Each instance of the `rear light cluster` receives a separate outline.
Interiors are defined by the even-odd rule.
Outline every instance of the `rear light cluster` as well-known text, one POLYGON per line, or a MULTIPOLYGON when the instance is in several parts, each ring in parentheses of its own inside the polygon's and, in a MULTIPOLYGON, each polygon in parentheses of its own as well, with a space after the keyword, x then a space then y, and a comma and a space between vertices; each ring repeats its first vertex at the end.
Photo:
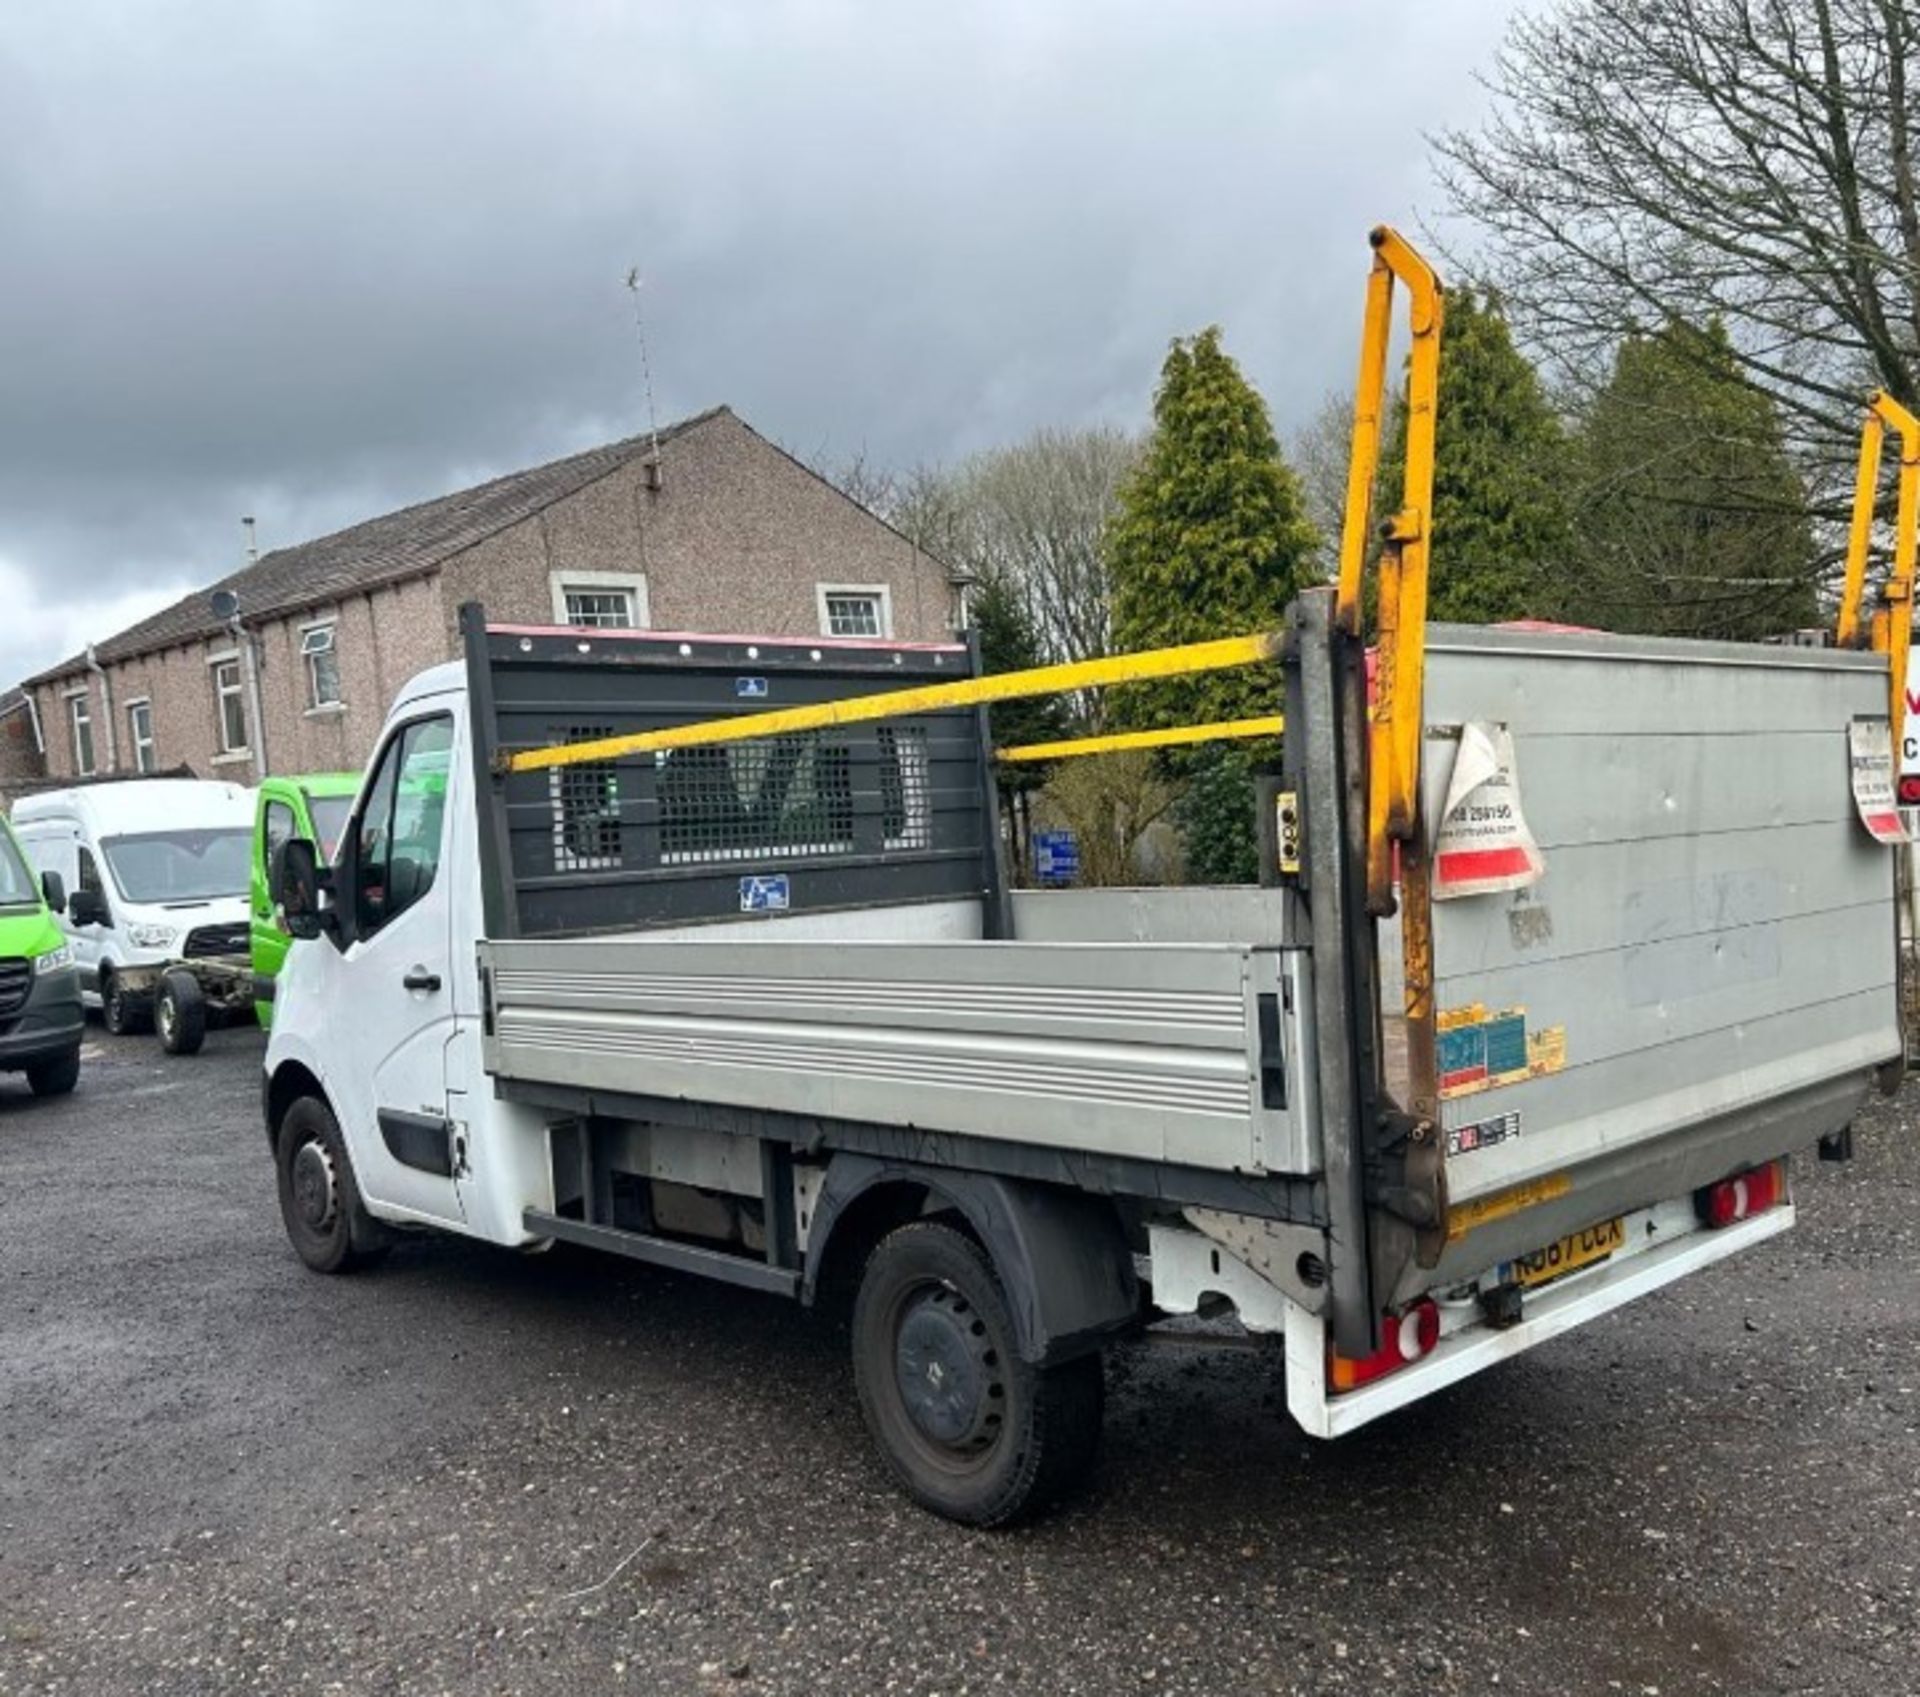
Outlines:
POLYGON ((1328 1365, 1330 1386, 1335 1393, 1349 1391, 1379 1379, 1430 1354, 1440 1339, 1440 1312, 1433 1299, 1423 1298, 1398 1314, 1389 1313, 1384 1318, 1382 1347, 1365 1358, 1347 1358, 1329 1350, 1328 1365))
POLYGON ((1696 1193, 1696 1205, 1701 1218, 1708 1226, 1717 1229, 1733 1225, 1785 1202, 1788 1196, 1787 1171, 1785 1160, 1776 1161, 1717 1182, 1696 1193))

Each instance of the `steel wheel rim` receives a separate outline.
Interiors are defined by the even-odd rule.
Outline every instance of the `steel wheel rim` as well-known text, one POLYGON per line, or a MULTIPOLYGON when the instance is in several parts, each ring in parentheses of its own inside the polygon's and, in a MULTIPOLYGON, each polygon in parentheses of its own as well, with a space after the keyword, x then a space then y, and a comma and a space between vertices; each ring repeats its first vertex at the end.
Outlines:
POLYGON ((1001 1354, 981 1314, 953 1284, 926 1279, 904 1289, 890 1308, 888 1334, 892 1345, 887 1383, 909 1441, 934 1465, 950 1472, 974 1471, 991 1452, 1005 1428, 1006 1390, 1001 1354))

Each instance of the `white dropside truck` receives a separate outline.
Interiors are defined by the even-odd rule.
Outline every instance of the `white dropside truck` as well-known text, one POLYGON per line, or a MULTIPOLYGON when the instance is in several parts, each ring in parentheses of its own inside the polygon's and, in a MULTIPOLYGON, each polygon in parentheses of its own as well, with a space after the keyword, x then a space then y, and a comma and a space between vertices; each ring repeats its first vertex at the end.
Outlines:
POLYGON ((338 1273, 375 1258, 397 1228, 430 1227, 520 1248, 576 1243, 803 1301, 851 1289, 857 1387, 871 1435, 903 1488, 937 1513, 991 1525, 1062 1492, 1087 1470, 1102 1412, 1102 1348, 1172 1314, 1230 1315, 1283 1358, 1287 1407, 1307 1432, 1331 1439, 1784 1231, 1794 1220, 1786 1158, 1815 1147, 1843 1156, 1860 1102, 1898 1057, 1892 855, 1857 818, 1850 736, 1889 711, 1883 655, 1445 626, 1429 633, 1417 711, 1419 815, 1387 845, 1368 809, 1366 653, 1327 591, 1307 592, 1266 660, 1287 731, 1259 888, 1011 891, 1002 873, 987 726, 979 708, 818 715, 815 729, 660 747, 656 732, 968 677, 965 647, 491 627, 464 609, 464 659, 418 676, 396 702, 331 868, 291 844, 275 863, 275 893, 295 933, 266 1058, 264 1113, 287 1231, 308 1266, 338 1273), (1507 775, 1533 839, 1517 887, 1435 900, 1432 832, 1465 744, 1510 748, 1507 775), (529 751, 596 745, 541 765, 529 751))

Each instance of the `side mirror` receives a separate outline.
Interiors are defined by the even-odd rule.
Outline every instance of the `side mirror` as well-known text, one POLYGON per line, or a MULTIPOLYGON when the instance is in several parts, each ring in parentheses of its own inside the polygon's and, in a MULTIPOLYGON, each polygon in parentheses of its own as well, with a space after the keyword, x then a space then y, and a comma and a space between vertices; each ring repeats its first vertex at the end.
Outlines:
POLYGON ((111 920, 104 896, 96 890, 81 888, 73 891, 67 901, 66 910, 69 921, 76 926, 106 926, 111 920))
POLYGON ((269 889, 280 920, 292 938, 305 939, 319 936, 324 928, 320 900, 321 882, 314 843, 307 839, 293 836, 274 850, 269 869, 269 889))
POLYGON ((57 872, 49 870, 42 872, 40 880, 42 893, 49 908, 56 914, 65 913, 67 906, 67 896, 63 880, 57 872))

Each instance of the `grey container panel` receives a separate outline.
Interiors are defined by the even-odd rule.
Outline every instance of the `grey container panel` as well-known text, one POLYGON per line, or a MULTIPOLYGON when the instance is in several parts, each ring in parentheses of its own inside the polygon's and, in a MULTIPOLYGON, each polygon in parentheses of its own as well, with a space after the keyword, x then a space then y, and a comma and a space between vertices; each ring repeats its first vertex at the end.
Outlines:
POLYGON ((1763 738, 1782 732, 1829 730, 1856 715, 1886 715, 1887 673, 1884 657, 1868 653, 1602 635, 1564 635, 1436 625, 1429 631, 1426 718, 1430 726, 1457 723, 1464 717, 1507 719, 1531 736, 1624 737, 1730 736, 1763 738))
MULTIPOLYGON (((1490 923, 1453 928, 1438 984, 1443 991, 1471 990, 1470 978, 1546 960, 1626 952, 1634 961, 1649 962, 1670 942, 1700 935, 1728 935, 1794 918, 1865 906, 1883 909, 1890 896, 1885 854, 1861 834, 1862 848, 1845 865, 1819 864, 1833 846, 1831 825, 1817 824, 1758 831, 1747 836, 1733 870, 1704 870, 1698 840, 1673 836, 1624 843, 1545 845, 1546 873, 1533 887, 1507 895, 1467 898, 1487 906, 1490 923)), ((1522 775, 1528 810, 1532 807, 1531 779, 1522 775)))
MULTIPOLYGON (((1516 759, 1529 821, 1542 847, 1591 842, 1637 842, 1840 822, 1854 816, 1848 778, 1847 721, 1817 729, 1765 733, 1765 765, 1728 760, 1730 748, 1756 752, 1747 740, 1730 734, 1631 734, 1603 738, 1536 733, 1515 720, 1516 759)), ((1428 742, 1428 761, 1443 770, 1451 766, 1451 741, 1435 737, 1428 742)), ((1863 836, 1862 856, 1875 846, 1863 836)))
POLYGON ((1456 1203, 1566 1169, 1573 1161, 1623 1150, 1645 1140, 1684 1135, 1703 1123, 1756 1111, 1770 1101, 1851 1076, 1865 1089, 1865 1073, 1886 1057, 1879 1021, 1886 992, 1877 990, 1634 1051, 1632 1094, 1625 1094, 1606 1074, 1618 1061, 1569 1068, 1512 1086, 1451 1099, 1443 1104, 1443 1124, 1450 1130, 1514 1113, 1520 1115, 1518 1136, 1448 1159, 1449 1192, 1456 1203))
MULTIPOLYGON (((1546 860, 1545 877, 1523 894, 1468 897, 1434 904, 1436 1007, 1525 1007, 1529 1029, 1565 1028, 1565 1070, 1445 1102, 1442 1119, 1450 1128, 1518 1111, 1520 1137, 1449 1159, 1449 1191, 1461 1199, 1550 1171, 1575 1170, 1579 1186, 1601 1185, 1626 1165, 1657 1169, 1625 1152, 1711 1125, 1718 1147, 1750 1123, 1759 1149, 1770 1126, 1801 1121, 1764 1112, 1766 1102, 1791 1096, 1843 1121, 1879 1061, 1898 1053, 1889 857, 1854 819, 1847 777, 1847 726, 1855 716, 1885 715, 1885 670, 1873 657, 1825 651, 1448 629, 1435 634, 1427 689, 1430 726, 1499 721, 1512 730, 1521 804, 1546 860)), ((1438 821, 1451 760, 1429 740, 1425 808, 1438 821)))
POLYGON ((810 944, 574 940, 484 943, 494 1009, 486 1064, 498 1077, 910 1127, 1231 1170, 1286 1170, 1296 1143, 1287 1111, 1261 1106, 1257 996, 1278 991, 1278 955, 1243 948, 880 943, 810 944))

